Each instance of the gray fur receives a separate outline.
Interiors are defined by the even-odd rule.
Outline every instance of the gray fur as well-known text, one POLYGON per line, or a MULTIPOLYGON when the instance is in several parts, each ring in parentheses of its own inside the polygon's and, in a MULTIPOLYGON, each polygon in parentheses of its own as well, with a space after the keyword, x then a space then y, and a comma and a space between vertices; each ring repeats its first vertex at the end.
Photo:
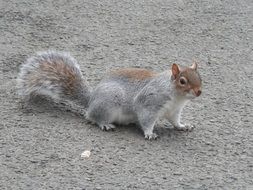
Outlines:
POLYGON ((87 118, 101 126, 112 124, 125 124, 134 123, 139 124, 144 132, 146 138, 155 138, 158 136, 153 133, 153 129, 157 119, 165 114, 169 108, 165 108, 165 105, 172 101, 173 102, 175 96, 181 96, 175 94, 174 85, 171 78, 171 73, 168 71, 158 75, 158 76, 144 80, 137 80, 133 81, 125 77, 119 76, 109 76, 104 80, 102 80, 92 93, 87 112, 87 118))

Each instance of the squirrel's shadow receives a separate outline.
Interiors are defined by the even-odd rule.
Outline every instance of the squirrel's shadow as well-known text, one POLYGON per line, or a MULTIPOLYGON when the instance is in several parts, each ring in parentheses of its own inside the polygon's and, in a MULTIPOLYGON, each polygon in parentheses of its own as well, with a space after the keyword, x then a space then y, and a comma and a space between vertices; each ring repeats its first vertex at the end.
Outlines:
POLYGON ((65 103, 58 103, 54 102, 47 98, 43 96, 32 96, 34 97, 30 97, 29 100, 21 101, 20 104, 20 109, 21 109, 23 113, 29 114, 30 113, 34 114, 39 113, 49 113, 53 115, 59 115, 59 117, 65 117, 65 115, 69 116, 69 115, 81 117, 84 117, 85 112, 84 111, 84 110, 80 108, 80 106, 73 105, 65 103))
MULTIPOLYGON (((94 124, 93 124, 86 119, 85 118, 85 110, 81 108, 81 107, 77 105, 73 105, 65 103, 58 103, 54 102, 47 98, 42 96, 34 96, 29 99, 29 101, 21 102, 20 101, 21 106, 20 107, 23 113, 27 114, 31 114, 48 113, 54 117, 60 117, 58 118, 65 117, 63 118, 70 117, 77 117, 83 119, 86 124, 89 125, 99 128, 94 124)), ((112 131, 106 131, 114 133, 113 132, 125 134, 130 134, 131 136, 135 136, 141 138, 143 138, 143 132, 140 127, 136 124, 131 124, 127 125, 116 125, 116 129, 112 131)), ((165 137, 178 136, 183 132, 175 130, 174 130, 172 126, 170 126, 164 127, 164 123, 159 122, 155 127, 154 132, 156 132, 157 133, 159 137, 163 138, 165 137)))
MULTIPOLYGON (((163 124, 159 123, 155 125, 154 131, 158 136, 157 141, 161 141, 159 140, 165 141, 167 142, 172 140, 174 141, 178 139, 178 141, 181 141, 188 137, 184 134, 187 133, 188 135, 188 132, 181 131, 175 130, 172 126, 168 127, 166 124, 166 128, 163 124)), ((112 132, 116 132, 115 131, 120 134, 127 134, 132 136, 130 137, 142 139, 144 138, 143 132, 140 127, 136 124, 131 124, 127 125, 116 125, 116 129, 112 132)))

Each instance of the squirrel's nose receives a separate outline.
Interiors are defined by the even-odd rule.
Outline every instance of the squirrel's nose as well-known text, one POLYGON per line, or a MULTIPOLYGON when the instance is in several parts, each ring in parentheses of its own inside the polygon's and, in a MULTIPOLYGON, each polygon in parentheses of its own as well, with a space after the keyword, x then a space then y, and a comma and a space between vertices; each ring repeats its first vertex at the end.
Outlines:
POLYGON ((201 93, 201 90, 197 90, 196 95, 197 97, 201 95, 202 91, 201 93))

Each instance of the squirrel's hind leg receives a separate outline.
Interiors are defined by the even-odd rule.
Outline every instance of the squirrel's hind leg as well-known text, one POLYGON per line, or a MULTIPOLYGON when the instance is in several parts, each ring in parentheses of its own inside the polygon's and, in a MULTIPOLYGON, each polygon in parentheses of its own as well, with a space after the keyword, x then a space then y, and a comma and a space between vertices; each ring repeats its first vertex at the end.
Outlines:
POLYGON ((115 129, 115 125, 113 124, 98 124, 99 127, 104 131, 114 130, 115 129))
POLYGON ((114 122, 115 123, 117 123, 118 118, 121 112, 122 105, 124 101, 124 90, 116 84, 114 83, 106 83, 97 88, 93 93, 94 95, 91 99, 88 107, 87 114, 87 119, 94 122, 103 130, 111 130, 115 128, 114 122))
POLYGON ((101 118, 97 115, 94 115, 94 113, 87 113, 86 118, 87 119, 93 124, 96 124, 101 130, 106 131, 113 130, 117 127, 115 125, 110 122, 110 118, 107 117, 101 118))
POLYGON ((91 105, 87 111, 86 115, 86 119, 92 122, 92 123, 97 125, 104 131, 112 130, 116 128, 116 127, 113 123, 113 119, 112 112, 106 108, 107 107, 102 104, 97 104, 93 106, 91 105))

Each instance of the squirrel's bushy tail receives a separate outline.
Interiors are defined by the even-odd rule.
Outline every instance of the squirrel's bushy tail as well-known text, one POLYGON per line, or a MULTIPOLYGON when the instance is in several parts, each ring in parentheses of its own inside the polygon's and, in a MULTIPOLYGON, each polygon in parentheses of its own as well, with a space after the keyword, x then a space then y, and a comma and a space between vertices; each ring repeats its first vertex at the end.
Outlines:
POLYGON ((19 95, 23 96, 24 98, 28 98, 35 95, 41 95, 46 96, 51 98, 55 101, 59 101, 63 100, 70 101, 68 100, 81 104, 86 107, 88 103, 90 95, 90 90, 88 86, 87 82, 83 77, 77 62, 73 57, 66 53, 51 51, 45 52, 38 52, 35 56, 31 57, 21 66, 19 75, 17 81, 17 86, 19 95))

